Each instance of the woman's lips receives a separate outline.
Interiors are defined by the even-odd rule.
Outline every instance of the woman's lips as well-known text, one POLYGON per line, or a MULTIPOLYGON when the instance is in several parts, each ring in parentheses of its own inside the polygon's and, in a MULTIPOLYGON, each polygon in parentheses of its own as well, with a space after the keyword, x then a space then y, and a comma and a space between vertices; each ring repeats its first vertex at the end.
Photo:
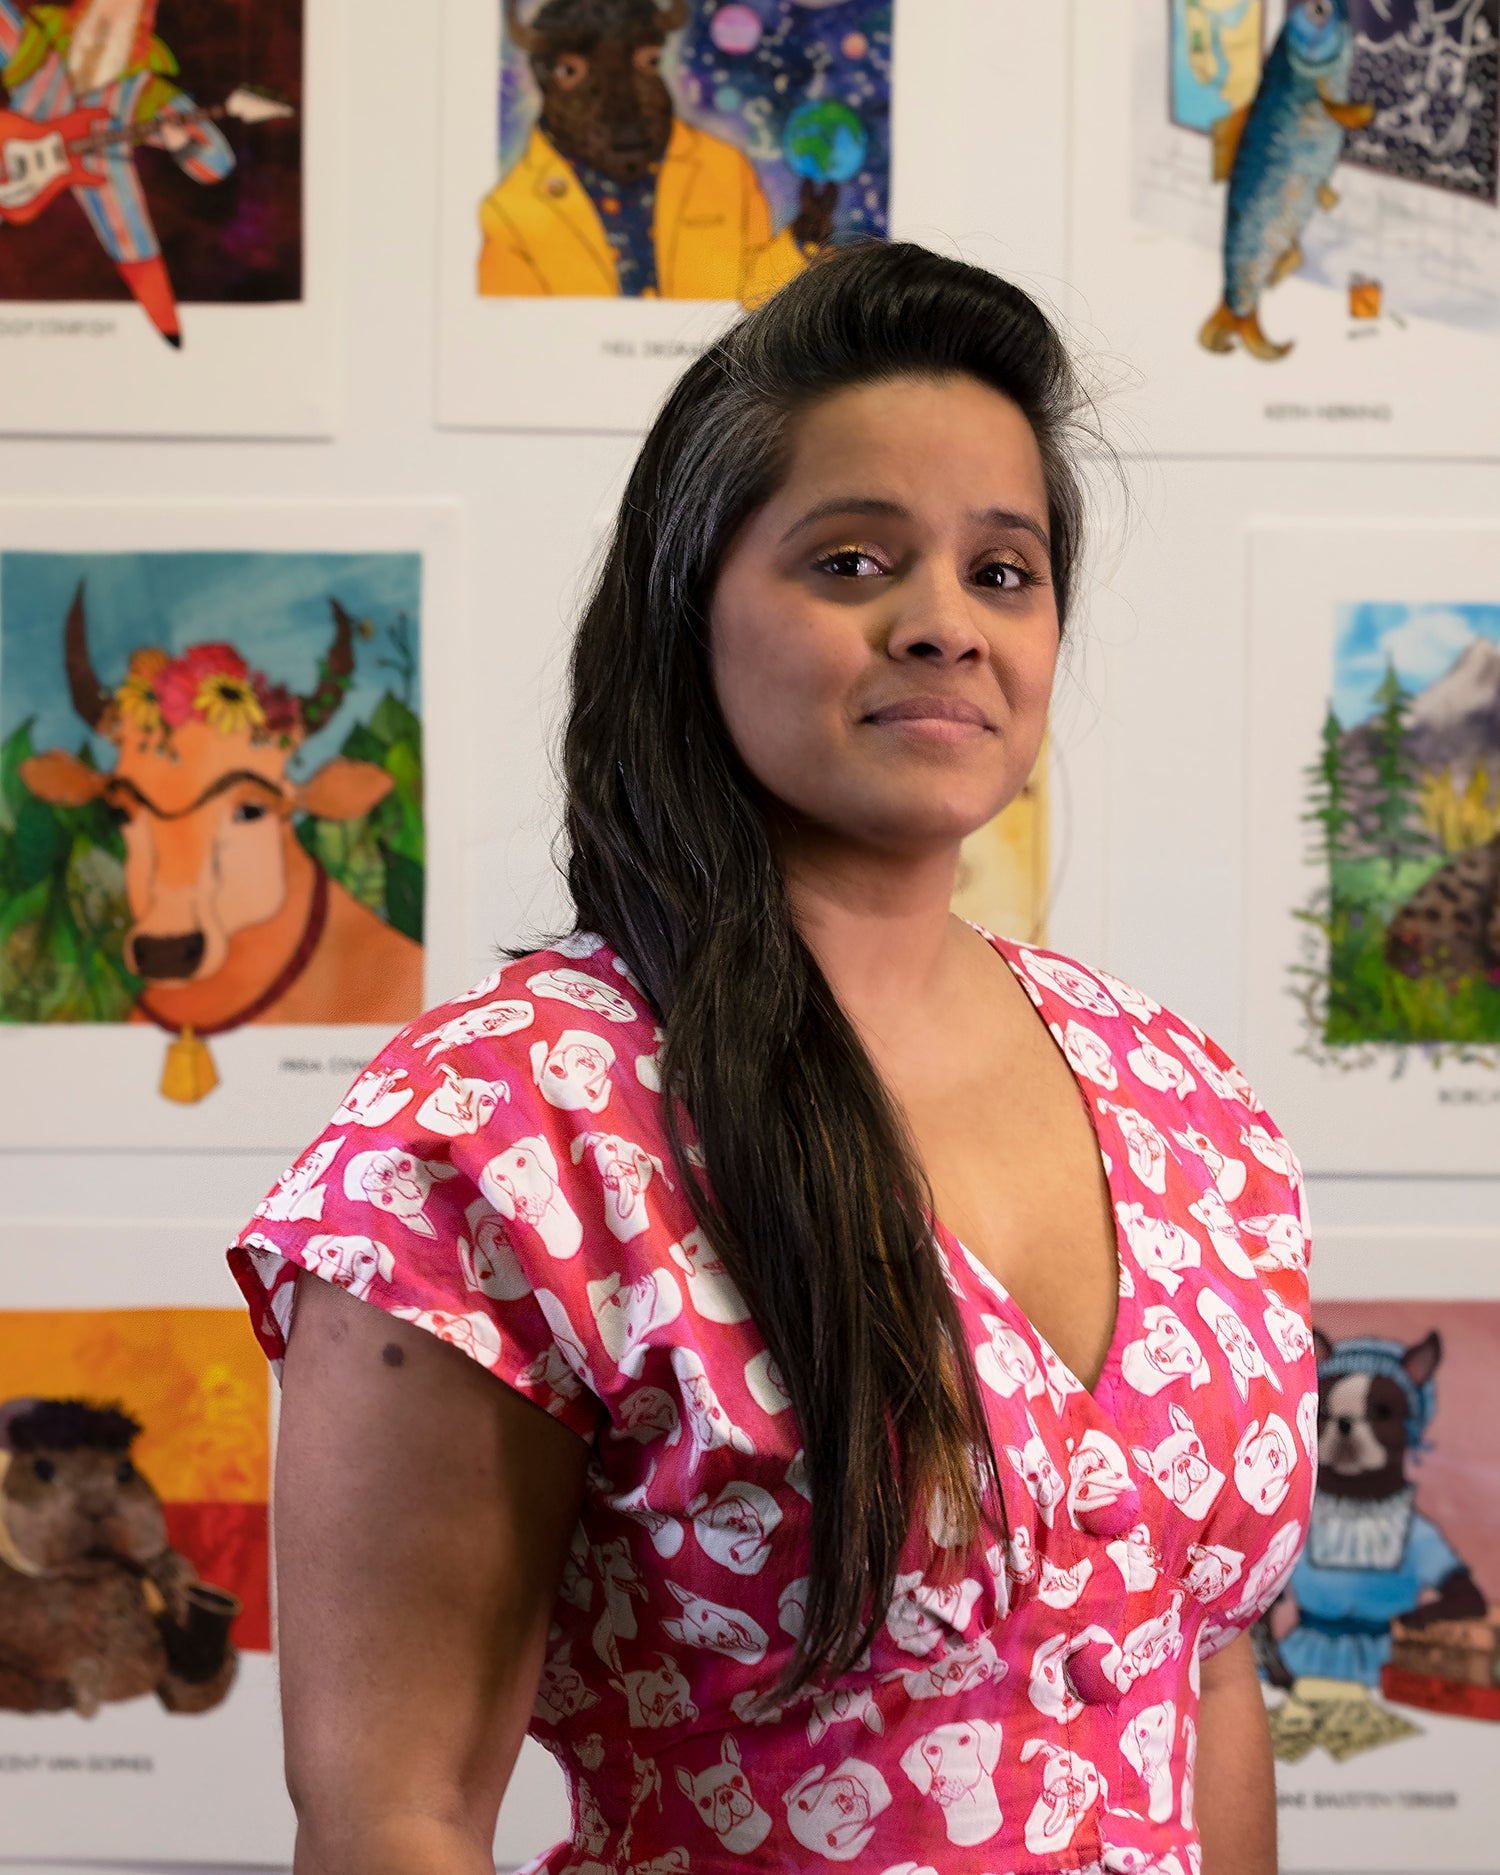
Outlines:
POLYGON ((993 731, 991 720, 977 704, 958 697, 927 696, 901 699, 867 713, 863 721, 878 726, 888 726, 936 740, 955 742, 993 731))

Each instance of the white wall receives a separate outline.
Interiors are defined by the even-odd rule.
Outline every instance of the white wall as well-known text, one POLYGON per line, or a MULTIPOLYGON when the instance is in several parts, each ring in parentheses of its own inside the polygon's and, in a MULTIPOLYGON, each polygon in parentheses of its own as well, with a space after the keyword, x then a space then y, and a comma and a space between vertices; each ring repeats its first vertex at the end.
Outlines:
MULTIPOLYGON (((486 948, 551 915, 546 729, 554 719, 566 622, 583 563, 633 450, 631 438, 437 432, 432 423, 438 46, 425 9, 397 0, 362 0, 352 12, 346 81, 351 166, 342 183, 347 282, 347 411, 337 441, 323 444, 23 440, 0 443, 0 497, 457 498, 467 509, 469 630, 506 681, 475 688, 466 703, 480 781, 471 838, 471 967, 483 970, 486 948)), ((1128 546, 1079 627, 1094 640, 1088 668, 1109 768, 1101 798, 1078 801, 1079 816, 1107 815, 1108 913, 1101 962, 1183 1009, 1255 1064, 1240 1012, 1244 790, 1244 522, 1254 516, 1500 513, 1500 466, 1163 462, 1134 471, 1140 508, 1128 546)), ((246 1215, 281 1167, 266 1154, 146 1155, 0 1154, 0 1210, 8 1217, 201 1218, 246 1215)), ((1344 1225, 1492 1226, 1500 1193, 1496 1180, 1416 1181, 1320 1180, 1312 1198, 1319 1222, 1344 1225)), ((425 629, 438 633, 460 622, 432 618, 425 629)))

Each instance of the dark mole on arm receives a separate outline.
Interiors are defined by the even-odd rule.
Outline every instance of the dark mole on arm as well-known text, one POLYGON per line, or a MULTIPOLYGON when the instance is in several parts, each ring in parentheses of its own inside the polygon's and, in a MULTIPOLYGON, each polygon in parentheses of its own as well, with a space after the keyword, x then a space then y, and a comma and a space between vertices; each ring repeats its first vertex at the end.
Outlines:
POLYGON ((386 1365, 392 1367, 398 1367, 404 1363, 405 1356, 404 1349, 395 1342, 390 1342, 383 1347, 381 1358, 386 1365))

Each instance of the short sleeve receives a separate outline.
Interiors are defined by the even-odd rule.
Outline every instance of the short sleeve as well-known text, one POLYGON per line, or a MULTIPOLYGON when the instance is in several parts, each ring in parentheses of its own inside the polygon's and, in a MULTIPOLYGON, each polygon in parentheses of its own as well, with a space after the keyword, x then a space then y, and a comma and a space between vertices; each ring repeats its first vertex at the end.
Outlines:
POLYGON ((412 1037, 418 1025, 395 1040, 356 1081, 328 1126, 279 1179, 228 1253, 230 1267, 248 1301, 257 1338, 276 1369, 284 1358, 298 1282, 304 1273, 318 1277, 456 1347, 588 1441, 595 1437, 606 1417, 584 1355, 548 1282, 533 1283, 525 1241, 533 1235, 511 1224, 484 1192, 498 1163, 533 1194, 558 1173, 547 1139, 522 1136, 527 1121, 506 1125, 514 1088, 504 1060, 480 1052, 429 1063, 412 1037))

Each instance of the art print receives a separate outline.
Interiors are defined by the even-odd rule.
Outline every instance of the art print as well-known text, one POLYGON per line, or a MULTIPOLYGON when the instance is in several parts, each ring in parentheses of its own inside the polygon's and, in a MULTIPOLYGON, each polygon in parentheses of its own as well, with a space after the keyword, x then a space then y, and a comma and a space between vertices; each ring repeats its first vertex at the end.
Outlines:
POLYGON ((183 0, 0 0, 0 77, 7 99, 0 121, 0 351, 8 381, 7 420, 14 428, 67 431, 307 433, 326 420, 322 266, 323 144, 308 122, 309 80, 321 75, 325 11, 294 0, 190 6, 183 0), (220 380, 232 344, 242 395, 220 380))
POLYGON ((905 230, 986 247, 1002 227, 1011 271, 1045 263, 1054 280, 1061 271, 1058 170, 1045 163, 1028 198, 1005 156, 1059 145, 1065 22, 1003 0, 978 19, 957 0, 937 0, 909 14, 893 0, 496 0, 486 6, 450 6, 444 195, 441 411, 445 422, 567 429, 641 429, 672 378, 742 309, 759 303, 829 249, 905 230), (1024 62, 1032 78, 1001 124, 983 103, 985 74, 1000 60, 1024 62), (949 128, 962 121, 975 127, 962 149, 949 128))
POLYGON ((1158 446, 1207 453, 1336 449, 1483 454, 1483 438, 1460 388, 1489 370, 1500 331, 1500 145, 1497 141, 1500 0, 1141 0, 1111 11, 1085 0, 1087 50, 1080 64, 1080 98, 1090 135, 1079 143, 1077 281, 1112 344, 1141 362, 1147 376, 1140 407, 1158 446), (1096 97, 1131 152, 1127 176, 1107 174, 1096 97), (1092 37, 1094 15, 1130 78, 1128 101, 1102 98, 1109 51, 1092 37))
POLYGON ((1486 1868, 1497 1820, 1491 1766, 1500 1707, 1500 1471, 1488 1432, 1500 1338, 1500 1302, 1466 1300, 1324 1301, 1312 1311, 1320 1383, 1317 1422, 1306 1429, 1319 1454, 1319 1480, 1305 1545, 1283 1593, 1254 1632, 1276 1755, 1282 1862, 1288 1867, 1361 1870, 1409 1868, 1431 1856, 1435 1829, 1441 1829, 1445 1869, 1486 1868))
POLYGON ((1486 527, 1388 528, 1383 545, 1402 540, 1401 554, 1376 553, 1367 527, 1267 530, 1254 539, 1251 653, 1250 1027, 1261 1086, 1313 1171, 1492 1171, 1500 1147, 1500 624, 1500 536, 1486 527))
MULTIPOLYGON (((7 1037, 47 1058, 49 1031, 64 1054, 92 1034, 112 1034, 132 1065, 111 1092, 164 1127, 266 1093, 259 1073, 230 1065, 246 1037, 276 1038, 282 1056, 318 1058, 303 1036, 362 1065, 368 1038, 388 1036, 426 1007, 430 803, 424 748, 424 654, 430 593, 420 544, 404 549, 0 548, 0 1022, 7 1037)), ((335 1096, 342 1065, 325 1086, 335 1096)))

